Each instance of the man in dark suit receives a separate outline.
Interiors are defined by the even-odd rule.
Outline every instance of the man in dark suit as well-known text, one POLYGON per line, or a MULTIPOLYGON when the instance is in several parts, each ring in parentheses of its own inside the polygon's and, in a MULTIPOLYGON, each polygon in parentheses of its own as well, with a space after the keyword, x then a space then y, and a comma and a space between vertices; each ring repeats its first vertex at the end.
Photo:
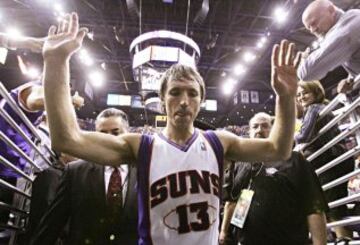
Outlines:
MULTIPOLYGON (((63 230, 67 222, 69 222, 68 234, 65 240, 65 244, 97 244, 101 245, 106 244, 137 244, 137 211, 136 188, 136 169, 129 165, 124 164, 117 168, 98 165, 80 160, 67 165, 60 183, 55 199, 42 219, 31 240, 30 244, 34 244, 38 245, 43 244, 49 245, 54 243, 63 230)), ((96 120, 96 130, 107 134, 118 135, 127 131, 128 125, 127 116, 124 112, 111 108, 105 110, 99 114, 96 120)))

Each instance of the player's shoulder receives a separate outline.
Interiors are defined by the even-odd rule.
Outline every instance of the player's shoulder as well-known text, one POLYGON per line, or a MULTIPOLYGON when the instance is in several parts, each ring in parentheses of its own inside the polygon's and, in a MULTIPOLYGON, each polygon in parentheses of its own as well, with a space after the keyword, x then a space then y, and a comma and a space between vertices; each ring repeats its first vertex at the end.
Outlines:
POLYGON ((225 141, 233 139, 237 137, 234 133, 224 130, 210 130, 205 132, 206 133, 214 134, 216 136, 222 141, 224 140, 225 141))
POLYGON ((129 132, 131 133, 126 133, 119 136, 124 140, 125 140, 129 143, 137 142, 140 143, 141 139, 146 136, 148 135, 137 133, 133 133, 129 132))

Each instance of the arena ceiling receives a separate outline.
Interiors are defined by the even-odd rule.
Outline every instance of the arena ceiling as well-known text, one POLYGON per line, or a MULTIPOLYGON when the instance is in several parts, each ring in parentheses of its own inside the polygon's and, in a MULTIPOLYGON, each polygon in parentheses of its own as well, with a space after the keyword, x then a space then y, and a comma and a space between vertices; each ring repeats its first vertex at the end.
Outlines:
MULTIPOLYGON (((87 67, 77 57, 72 60, 72 86, 84 96, 85 85, 88 81, 87 75, 92 71, 99 69, 106 74, 105 85, 101 88, 92 88, 93 95, 86 99, 87 105, 79 111, 79 117, 92 117, 106 106, 106 96, 110 91, 125 94, 138 94, 139 84, 133 80, 129 44, 141 33, 162 29, 188 34, 201 48, 201 56, 197 67, 205 79, 209 98, 218 100, 218 112, 201 112, 200 118, 218 127, 228 124, 245 124, 255 111, 265 111, 273 113, 273 102, 270 84, 270 57, 272 45, 285 38, 296 43, 299 49, 303 50, 315 40, 301 25, 301 13, 310 0, 291 0, 285 1, 263 0, 121 0, 2 0, 0 3, 0 32, 5 31, 10 27, 15 26, 25 35, 40 37, 46 35, 49 25, 57 23, 57 16, 61 12, 75 11, 79 13, 81 25, 89 28, 94 37, 85 39, 84 45, 95 62, 87 67), (222 86, 228 78, 233 78, 237 81, 234 90, 259 91, 260 103, 254 104, 233 103, 233 94, 223 95, 222 86), (278 24, 273 13, 277 6, 283 6, 289 13, 284 23, 278 24), (238 76, 234 75, 234 66, 240 62, 248 69, 245 74, 238 76), (255 53, 256 59, 249 63, 242 61, 246 52, 255 53), (261 48, 257 43, 265 36, 266 41, 261 48), (209 11, 205 10, 207 1, 209 5, 209 11)), ((21 50, 9 52, 6 64, 0 66, 1 80, 7 88, 11 88, 29 79, 20 73, 17 56, 21 56, 25 61, 40 68, 42 64, 41 55, 28 53, 21 50)), ((346 75, 341 68, 331 73, 322 81, 330 94, 337 81, 346 75)), ((143 112, 137 112, 128 108, 121 108, 129 113, 133 124, 140 125, 145 123, 143 112)), ((343 9, 359 8, 360 2, 356 0, 339 0, 333 2, 343 9)))

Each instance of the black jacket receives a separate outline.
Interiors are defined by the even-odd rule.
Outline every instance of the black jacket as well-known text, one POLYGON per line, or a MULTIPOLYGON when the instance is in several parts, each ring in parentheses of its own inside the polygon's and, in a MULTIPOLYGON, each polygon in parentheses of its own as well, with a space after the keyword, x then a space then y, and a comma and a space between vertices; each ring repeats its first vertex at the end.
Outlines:
POLYGON ((63 229, 66 223, 69 222, 69 233, 64 244, 72 244, 76 245, 85 244, 137 244, 137 215, 136 168, 129 166, 128 187, 123 208, 118 227, 111 225, 107 214, 104 178, 104 166, 98 165, 80 160, 67 165, 59 185, 55 199, 42 219, 31 240, 30 244, 37 245, 45 244, 49 245, 54 243, 63 229))

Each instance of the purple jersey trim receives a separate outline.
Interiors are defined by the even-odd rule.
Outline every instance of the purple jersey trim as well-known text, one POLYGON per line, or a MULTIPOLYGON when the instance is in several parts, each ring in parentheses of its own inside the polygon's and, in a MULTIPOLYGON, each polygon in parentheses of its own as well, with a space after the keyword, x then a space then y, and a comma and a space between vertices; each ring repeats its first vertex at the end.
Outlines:
POLYGON ((175 147, 184 152, 187 152, 188 150, 196 139, 199 134, 198 130, 195 129, 194 132, 191 137, 185 144, 186 145, 180 145, 170 140, 164 136, 162 132, 160 134, 159 132, 159 137, 171 145, 175 147))
MULTIPOLYGON (((219 174, 220 183, 222 183, 223 179, 224 152, 223 147, 218 137, 217 136, 214 132, 215 131, 208 130, 203 134, 206 139, 207 139, 211 146, 216 156, 218 164, 219 174)), ((220 184, 219 198, 221 199, 222 195, 222 184, 220 184)))
POLYGON ((138 181, 138 235, 139 239, 138 241, 138 245, 153 245, 151 237, 150 228, 149 190, 149 175, 151 159, 153 143, 154 138, 149 135, 142 135, 138 155, 138 177, 137 175, 138 181))

